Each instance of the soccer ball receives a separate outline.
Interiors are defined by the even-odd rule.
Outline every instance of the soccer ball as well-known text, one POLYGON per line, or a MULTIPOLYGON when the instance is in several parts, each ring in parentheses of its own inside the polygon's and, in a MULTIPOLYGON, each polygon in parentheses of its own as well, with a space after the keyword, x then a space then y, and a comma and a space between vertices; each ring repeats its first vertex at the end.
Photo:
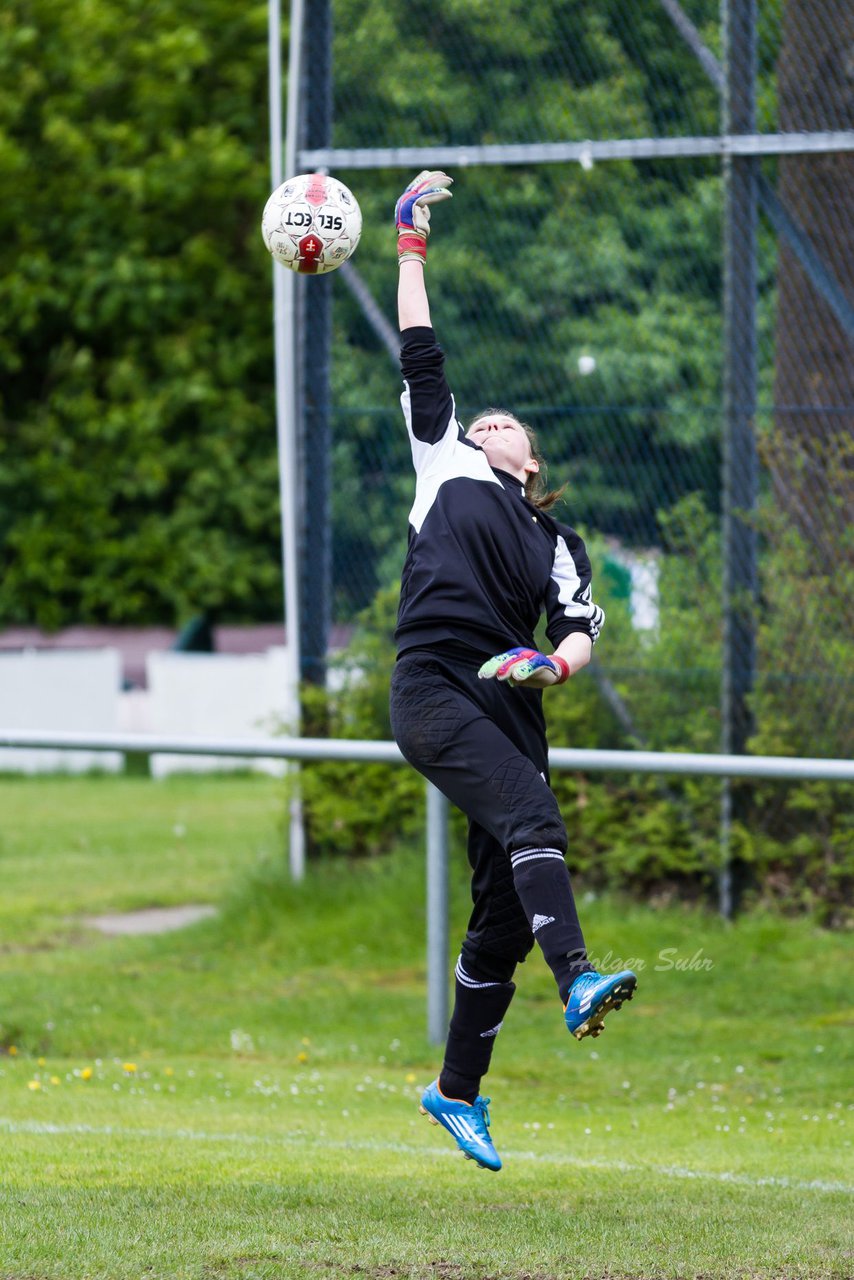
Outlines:
POLYGON ((262 220, 262 234, 265 245, 276 261, 301 274, 324 274, 337 268, 351 256, 359 242, 362 225, 361 211, 355 197, 343 183, 328 175, 314 173, 300 175, 287 180, 270 195, 264 210, 262 220))

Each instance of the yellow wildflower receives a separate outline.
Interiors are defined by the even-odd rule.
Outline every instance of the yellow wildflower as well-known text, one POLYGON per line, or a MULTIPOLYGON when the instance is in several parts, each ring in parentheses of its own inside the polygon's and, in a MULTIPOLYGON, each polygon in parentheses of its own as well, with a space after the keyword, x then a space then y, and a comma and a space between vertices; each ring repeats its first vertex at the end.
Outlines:
POLYGON ((53 1085, 58 1085, 62 1082, 59 1077, 55 1075, 50 1077, 50 1083, 53 1085))
POLYGON ((13 1057, 18 1055, 18 1048, 11 1044, 8 1048, 8 1054, 13 1057))
POLYGON ((297 1055, 297 1061, 301 1063, 306 1063, 309 1059, 309 1055, 304 1051, 300 1051, 297 1055))
POLYGON ((130 1062, 122 1063, 122 1070, 128 1075, 132 1075, 136 1073, 137 1067, 135 1063, 130 1062))
POLYGON ((83 1068, 80 1072, 80 1078, 83 1080, 88 1080, 92 1077, 93 1073, 92 1068, 87 1066, 83 1068))
POLYGON ((28 1082, 28 1088, 32 1091, 37 1091, 41 1089, 41 1085, 40 1081, 36 1080, 32 1080, 28 1082))

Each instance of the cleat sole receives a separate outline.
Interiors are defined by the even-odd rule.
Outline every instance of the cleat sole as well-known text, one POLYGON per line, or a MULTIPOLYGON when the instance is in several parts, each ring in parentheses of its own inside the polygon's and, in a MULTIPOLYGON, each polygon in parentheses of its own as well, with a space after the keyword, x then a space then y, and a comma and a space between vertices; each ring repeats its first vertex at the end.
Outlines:
POLYGON ((606 1015, 613 1010, 621 1008, 623 1002, 633 999, 638 983, 623 983, 616 987, 593 1012, 588 1019, 572 1032, 573 1036, 579 1041, 589 1035, 596 1039, 604 1029, 603 1020, 606 1015))

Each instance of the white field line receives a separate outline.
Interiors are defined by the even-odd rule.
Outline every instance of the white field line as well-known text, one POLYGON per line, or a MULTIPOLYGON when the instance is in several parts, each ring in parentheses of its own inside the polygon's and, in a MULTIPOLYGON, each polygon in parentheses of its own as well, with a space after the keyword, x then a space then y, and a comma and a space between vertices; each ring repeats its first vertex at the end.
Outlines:
MULTIPOLYGON (((456 1154, 456 1150, 421 1147, 403 1143, 386 1143, 367 1141, 337 1141, 296 1131, 276 1136, 228 1132, 210 1132, 188 1129, 138 1128, 106 1125, 62 1124, 33 1121, 18 1121, 0 1117, 0 1133, 11 1135, 63 1136, 68 1135, 97 1136, 164 1141, 226 1143, 279 1147, 285 1145, 332 1151, 359 1151, 439 1158, 456 1154)), ((676 1165, 634 1164, 619 1160, 612 1161, 578 1157, 566 1154, 503 1150, 504 1158, 543 1164, 625 1173, 653 1174, 676 1179, 708 1181, 755 1188, 774 1187, 786 1190, 854 1194, 854 1185, 821 1179, 799 1180, 776 1176, 757 1176, 729 1171, 698 1170, 676 1165)))

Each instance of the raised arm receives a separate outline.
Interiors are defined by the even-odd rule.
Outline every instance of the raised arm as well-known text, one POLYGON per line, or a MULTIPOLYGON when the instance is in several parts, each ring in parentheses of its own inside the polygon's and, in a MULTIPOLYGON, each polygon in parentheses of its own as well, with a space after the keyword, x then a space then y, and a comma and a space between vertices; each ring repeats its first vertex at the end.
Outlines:
POLYGON ((400 270, 398 294, 398 310, 400 331, 415 327, 427 327, 431 325, 429 306, 424 275, 427 241, 430 230, 430 214, 429 205, 451 197, 450 186, 452 179, 440 171, 425 171, 420 173, 406 188, 397 202, 395 212, 400 270))
POLYGON ((431 326, 431 322, 428 297, 426 287, 424 263, 415 257, 400 261, 398 292, 398 308, 399 326, 401 331, 418 326, 431 326))

